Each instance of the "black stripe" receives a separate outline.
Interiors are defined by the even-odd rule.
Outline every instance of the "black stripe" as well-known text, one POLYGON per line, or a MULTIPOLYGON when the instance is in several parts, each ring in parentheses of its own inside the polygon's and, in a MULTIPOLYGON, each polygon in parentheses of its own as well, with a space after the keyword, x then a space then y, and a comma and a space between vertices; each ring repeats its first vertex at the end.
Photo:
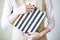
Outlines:
POLYGON ((30 20, 31 18, 34 14, 37 9, 37 7, 32 14, 31 15, 31 16, 26 23, 22 29, 22 32, 30 20))
POLYGON ((17 23, 16 22, 15 27, 17 26, 19 22, 22 18, 24 15, 23 13, 22 15, 19 19, 17 23))
POLYGON ((40 20, 44 14, 43 12, 42 14, 39 18, 37 22, 32 29, 31 32, 33 32, 33 31, 40 20))
POLYGON ((39 10, 34 18, 28 27, 25 32, 26 33, 31 26, 32 24, 35 20, 38 15, 39 15, 40 11, 41 10, 39 10))
POLYGON ((18 28, 19 30, 20 28, 28 16, 30 14, 28 13, 25 18, 24 18, 22 22, 18 28))

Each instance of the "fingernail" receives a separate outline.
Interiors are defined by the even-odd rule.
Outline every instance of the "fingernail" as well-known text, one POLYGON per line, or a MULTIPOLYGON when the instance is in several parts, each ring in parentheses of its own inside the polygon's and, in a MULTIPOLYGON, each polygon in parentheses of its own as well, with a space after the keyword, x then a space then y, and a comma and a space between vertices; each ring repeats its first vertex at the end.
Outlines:
POLYGON ((35 6, 35 8, 36 8, 36 7, 35 6))
POLYGON ((32 34, 27 34, 30 36, 32 34))
POLYGON ((33 6, 35 6, 34 4, 33 6))

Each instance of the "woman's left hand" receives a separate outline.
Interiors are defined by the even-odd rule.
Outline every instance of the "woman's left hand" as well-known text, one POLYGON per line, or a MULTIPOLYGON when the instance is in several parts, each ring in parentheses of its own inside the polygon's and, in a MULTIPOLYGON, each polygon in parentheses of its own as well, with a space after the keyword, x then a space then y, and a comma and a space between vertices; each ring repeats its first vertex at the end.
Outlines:
POLYGON ((27 32, 27 36, 29 40, 31 39, 32 40, 37 40, 41 38, 49 32, 50 32, 50 30, 47 26, 43 31, 39 33, 37 32, 27 32))
POLYGON ((29 32, 29 35, 30 33, 29 39, 34 40, 36 40, 42 37, 43 35, 40 34, 42 33, 34 32, 29 32))

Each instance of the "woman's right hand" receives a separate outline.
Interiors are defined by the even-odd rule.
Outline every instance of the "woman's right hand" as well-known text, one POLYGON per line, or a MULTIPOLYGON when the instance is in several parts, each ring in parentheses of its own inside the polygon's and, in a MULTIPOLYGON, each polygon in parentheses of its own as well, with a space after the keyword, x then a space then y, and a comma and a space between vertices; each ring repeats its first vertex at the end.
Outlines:
POLYGON ((33 11, 34 11, 35 7, 36 6, 32 5, 28 4, 30 5, 23 5, 16 10, 15 13, 24 14, 25 13, 29 13, 33 11))
POLYGON ((36 6, 32 5, 28 4, 30 5, 26 5, 26 12, 29 13, 33 11, 34 11, 35 7, 36 6))

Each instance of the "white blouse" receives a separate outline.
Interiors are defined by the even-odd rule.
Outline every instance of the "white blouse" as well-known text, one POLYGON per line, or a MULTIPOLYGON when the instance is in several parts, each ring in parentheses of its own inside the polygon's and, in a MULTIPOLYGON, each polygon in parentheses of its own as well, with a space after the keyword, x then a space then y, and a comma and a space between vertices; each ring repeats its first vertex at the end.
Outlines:
MULTIPOLYGON (((13 13, 17 9, 16 3, 15 3, 15 0, 5 0, 5 3, 4 3, 4 10, 3 10, 3 14, 1 19, 1 27, 2 29, 5 29, 10 26, 10 23, 9 23, 8 19, 11 14, 11 11, 13 10, 13 13)), ((45 0, 45 5, 46 5, 47 18, 48 17, 48 26, 47 27, 52 30, 55 26, 54 16, 52 12, 54 10, 52 9, 52 0, 45 0)), ((32 4, 35 4, 35 2, 33 2, 32 4)), ((27 1, 26 2, 27 2, 27 1)), ((26 4, 27 4, 27 3, 26 4)))

